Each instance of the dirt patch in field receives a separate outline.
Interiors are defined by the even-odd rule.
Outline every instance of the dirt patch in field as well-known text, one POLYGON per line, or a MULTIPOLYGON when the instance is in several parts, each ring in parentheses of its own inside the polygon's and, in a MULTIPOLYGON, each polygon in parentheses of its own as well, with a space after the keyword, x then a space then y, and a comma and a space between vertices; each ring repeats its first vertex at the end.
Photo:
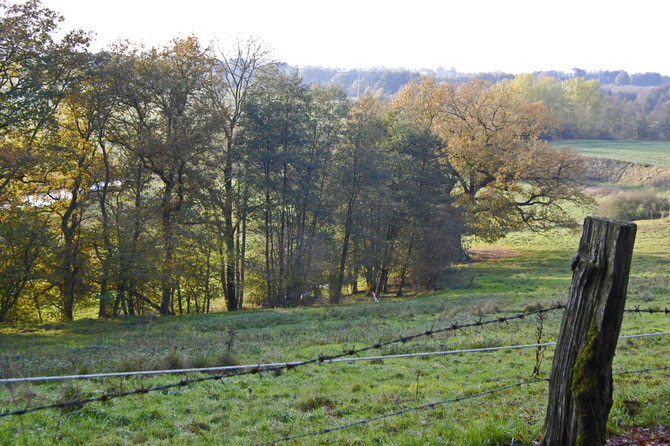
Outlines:
POLYGON ((604 158, 590 157, 584 157, 586 168, 585 179, 589 181, 598 182, 623 183, 621 184, 652 186, 665 188, 670 186, 670 167, 662 165, 653 165, 641 163, 635 163, 604 158))
POLYGON ((502 248, 491 247, 489 248, 481 248, 473 249, 469 251, 471 261, 476 262, 490 261, 504 259, 518 256, 521 254, 515 250, 502 248))

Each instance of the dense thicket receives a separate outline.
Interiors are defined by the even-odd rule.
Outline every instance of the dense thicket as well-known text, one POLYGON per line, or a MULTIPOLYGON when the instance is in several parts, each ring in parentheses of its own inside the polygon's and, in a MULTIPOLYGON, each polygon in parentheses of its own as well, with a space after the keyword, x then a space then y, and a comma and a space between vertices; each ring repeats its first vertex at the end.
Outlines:
POLYGON ((0 322, 54 318, 72 319, 78 309, 96 309, 99 317, 157 312, 163 315, 210 311, 212 301, 221 297, 230 312, 250 303, 274 307, 310 303, 322 296, 337 304, 344 290, 402 294, 405 287, 434 288, 442 284, 450 264, 463 259, 462 236, 470 234, 493 240, 516 228, 571 224, 561 207, 567 202, 583 200, 578 183, 580 164, 574 154, 551 149, 540 137, 551 133, 556 122, 542 105, 514 86, 473 82, 449 86, 425 77, 410 83, 391 101, 368 95, 351 102, 339 88, 305 84, 299 74, 269 60, 262 46, 251 40, 218 54, 191 37, 175 40, 163 48, 144 49, 123 43, 98 53, 87 52, 87 35, 77 31, 55 39, 59 17, 35 1, 17 7, 1 4, 0 69, 0 322))

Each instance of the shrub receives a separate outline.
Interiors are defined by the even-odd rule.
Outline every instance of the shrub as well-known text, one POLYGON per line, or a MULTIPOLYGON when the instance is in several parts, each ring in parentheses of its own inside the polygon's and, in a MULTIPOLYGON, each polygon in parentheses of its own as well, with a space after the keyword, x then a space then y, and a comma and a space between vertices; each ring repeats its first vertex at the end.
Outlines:
POLYGON ((670 176, 661 176, 654 178, 651 182, 653 186, 659 188, 666 189, 670 188, 670 176))
POLYGON ((667 198, 658 194, 654 189, 645 189, 640 191, 624 192, 603 198, 600 203, 599 212, 603 216, 616 219, 631 220, 658 218, 670 210, 670 204, 667 198))
POLYGON ((161 358, 160 363, 160 367, 163 369, 181 369, 187 367, 187 359, 183 353, 175 349, 169 351, 161 358))

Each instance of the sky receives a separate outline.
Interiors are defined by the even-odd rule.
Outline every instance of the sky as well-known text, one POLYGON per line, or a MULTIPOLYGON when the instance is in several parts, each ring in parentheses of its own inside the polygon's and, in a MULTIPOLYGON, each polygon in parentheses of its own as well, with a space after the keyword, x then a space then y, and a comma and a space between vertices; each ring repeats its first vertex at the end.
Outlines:
POLYGON ((220 0, 216 1, 198 0, 43 0, 43 4, 65 16, 65 29, 79 28, 95 32, 94 51, 121 38, 151 46, 163 46, 173 38, 194 34, 204 42, 217 41, 219 47, 228 48, 237 40, 252 36, 261 39, 272 51, 274 58, 295 66, 317 65, 336 68, 402 67, 411 69, 453 67, 460 72, 501 71, 515 73, 549 70, 569 71, 574 67, 590 70, 625 70, 631 73, 652 71, 670 75, 670 59, 667 48, 670 0, 609 1, 593 0, 406 0, 402 1, 354 0, 220 0))

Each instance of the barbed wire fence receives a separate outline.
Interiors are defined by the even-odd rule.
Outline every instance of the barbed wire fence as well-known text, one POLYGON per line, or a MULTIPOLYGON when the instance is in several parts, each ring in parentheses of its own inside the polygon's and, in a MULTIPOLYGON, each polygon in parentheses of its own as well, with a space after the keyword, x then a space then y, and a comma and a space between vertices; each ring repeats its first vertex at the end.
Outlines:
MULTIPOLYGON (((316 436, 337 431, 351 428, 360 425, 372 423, 372 422, 421 410, 433 409, 448 404, 481 397, 511 389, 543 382, 549 382, 550 378, 540 378, 533 380, 520 382, 488 390, 483 392, 475 393, 445 400, 429 403, 400 410, 361 420, 343 425, 295 435, 278 438, 265 442, 252 444, 252 446, 266 446, 312 436, 316 436)), ((662 366, 664 367, 650 368, 628 371, 623 371, 612 374, 614 375, 622 375, 648 373, 658 371, 670 370, 670 366, 662 366)))
MULTIPOLYGON (((555 345, 555 342, 539 342, 542 338, 542 328, 546 313, 564 309, 565 305, 560 304, 545 308, 541 308, 508 316, 496 317, 485 320, 481 317, 476 321, 460 324, 452 324, 436 328, 432 327, 424 331, 357 348, 347 349, 338 354, 322 355, 308 360, 267 364, 169 370, 160 370, 77 375, 7 378, 0 379, 0 384, 9 384, 33 382, 65 381, 75 379, 92 379, 114 377, 143 376, 194 373, 210 373, 216 371, 224 371, 224 373, 195 378, 185 379, 164 385, 145 387, 127 391, 105 393, 98 396, 57 402, 50 404, 6 411, 5 408, 0 409, 0 419, 51 409, 62 409, 70 407, 80 407, 87 404, 193 385, 201 382, 223 380, 227 378, 266 373, 278 376, 285 372, 308 365, 400 358, 422 357, 453 354, 478 353, 506 350, 517 350, 527 348, 536 348, 536 369, 540 360, 541 349, 555 345), (431 336, 435 334, 526 319, 535 314, 538 324, 537 343, 529 344, 455 350, 360 357, 355 355, 389 346, 431 336)), ((457 397, 403 409, 341 425, 315 431, 279 438, 266 442, 256 443, 256 446, 265 445, 325 434, 358 426, 420 410, 429 409, 469 399, 481 397, 511 389, 549 381, 546 377, 520 382, 477 393, 457 397)), ((637 306, 624 311, 639 314, 670 314, 670 309, 642 308, 637 306)), ((670 369, 670 365, 661 367, 619 371, 613 375, 641 374, 670 369)), ((670 331, 622 336, 619 339, 629 339, 670 335, 670 331)), ((534 370, 534 376, 538 376, 539 372, 534 370)))

